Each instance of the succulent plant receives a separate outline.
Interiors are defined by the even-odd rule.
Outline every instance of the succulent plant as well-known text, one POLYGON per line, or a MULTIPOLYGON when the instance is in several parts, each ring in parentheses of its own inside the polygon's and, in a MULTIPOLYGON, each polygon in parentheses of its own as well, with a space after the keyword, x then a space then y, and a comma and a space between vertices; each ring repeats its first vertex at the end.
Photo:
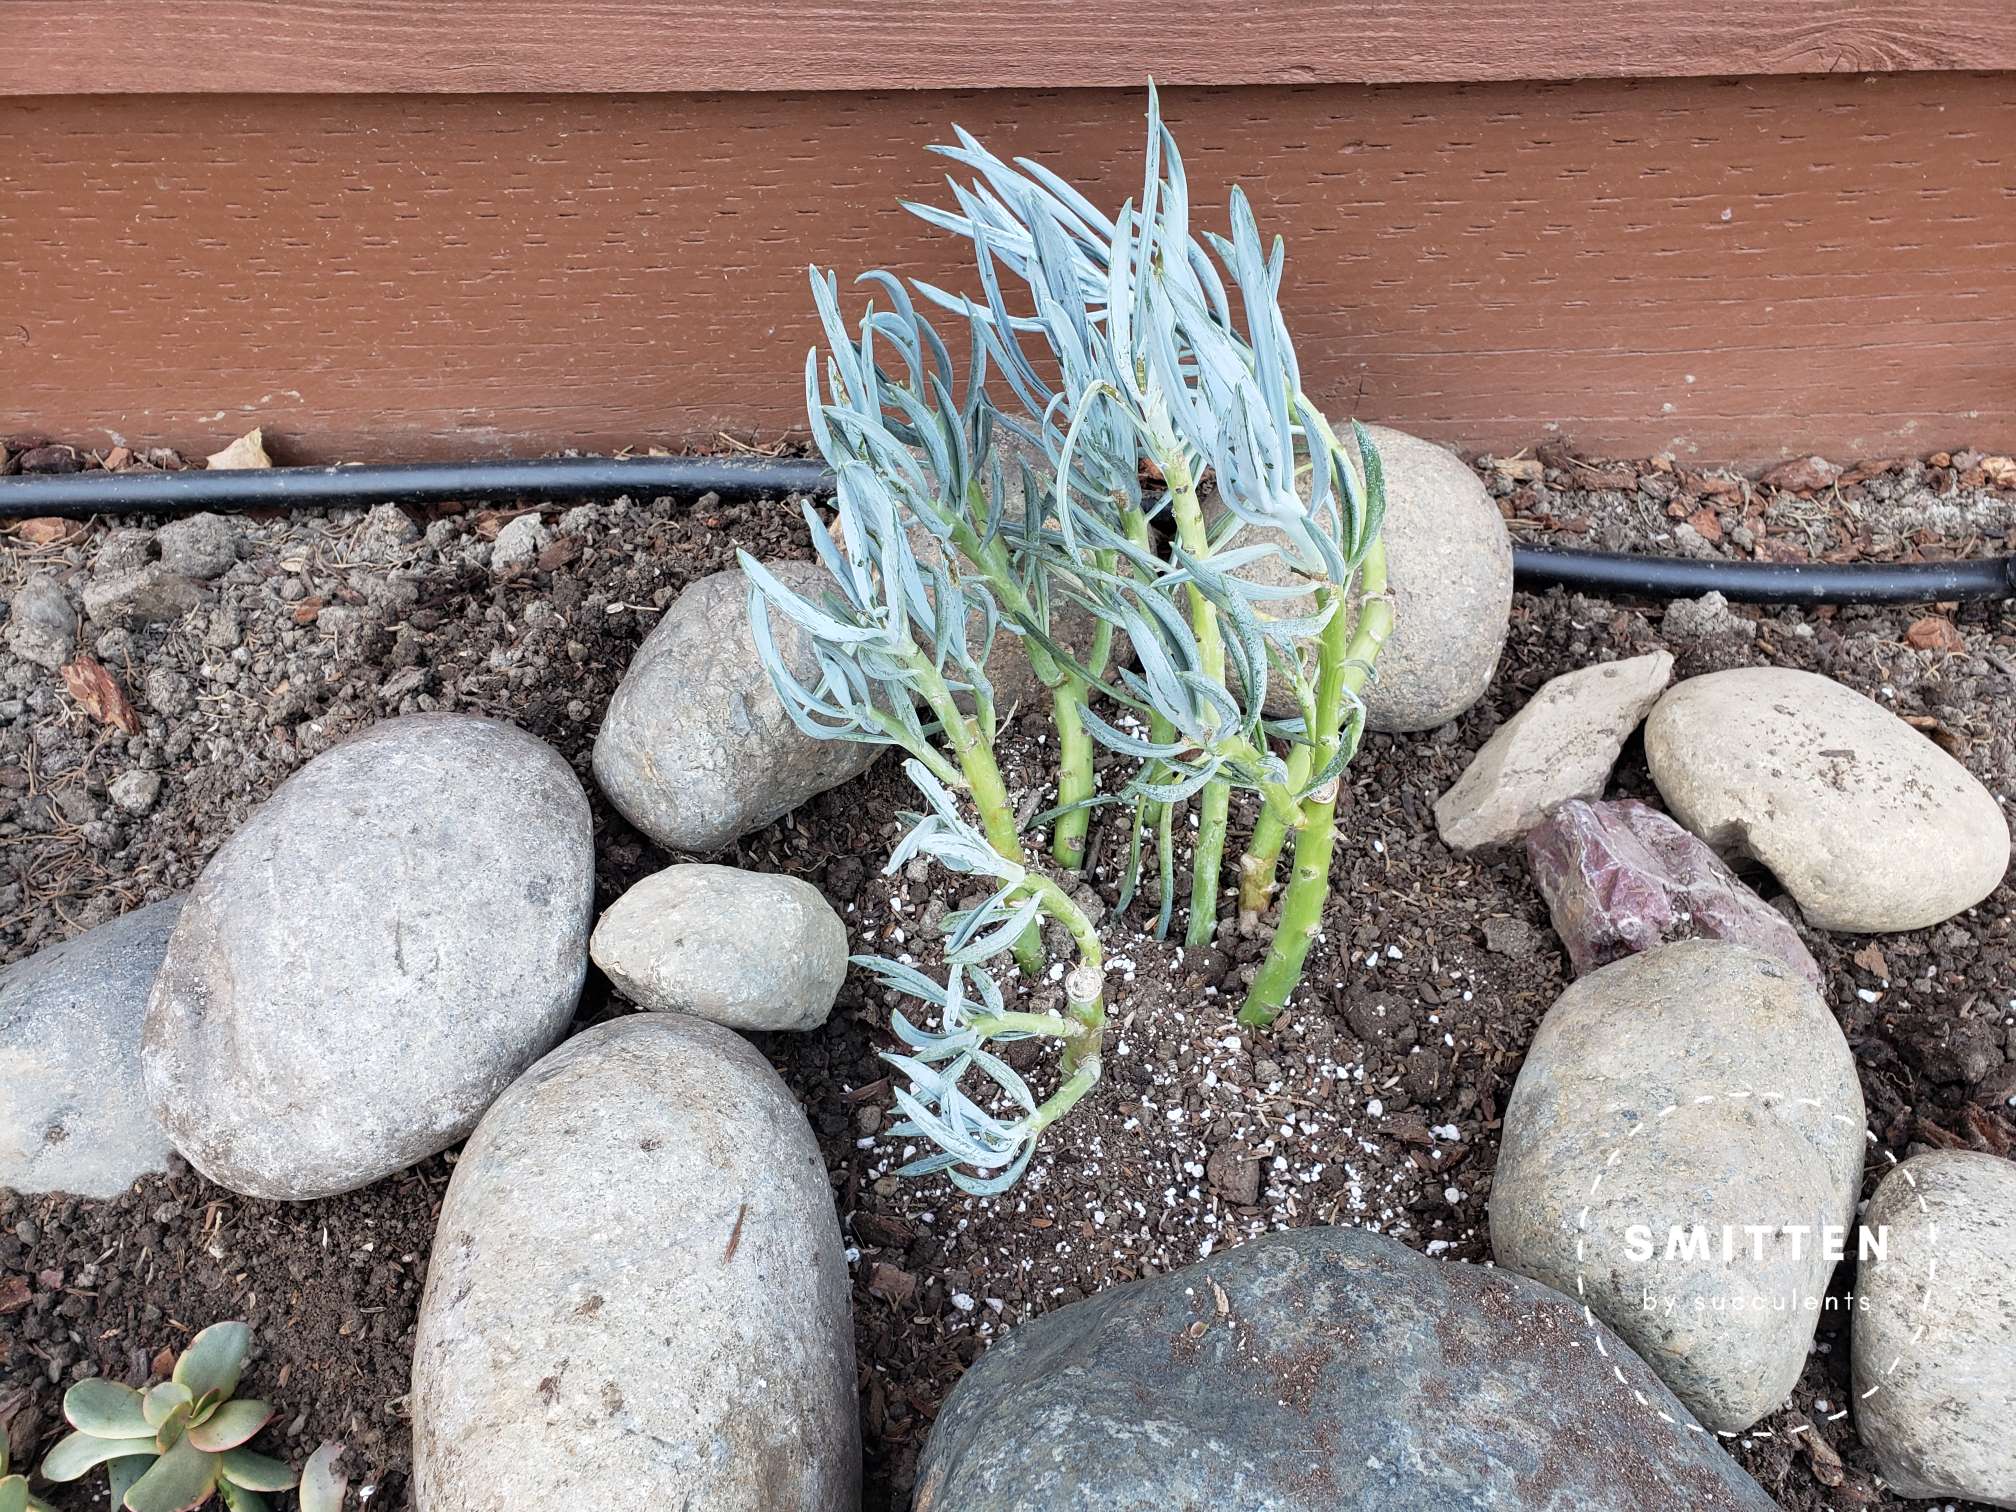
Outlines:
MULTIPOLYGON (((269 1505, 261 1493, 294 1489, 298 1478, 288 1465, 248 1448, 249 1441, 270 1421, 274 1410, 264 1401, 234 1398, 252 1337, 248 1325, 229 1321, 202 1330, 176 1360, 170 1379, 141 1391, 100 1377, 79 1381, 64 1395, 63 1412, 73 1429, 45 1458, 40 1473, 53 1482, 75 1481, 100 1464, 107 1469, 111 1506, 133 1512, 186 1512, 219 1495, 229 1512, 264 1512, 269 1505)), ((333 1501, 328 1491, 336 1446, 326 1459, 319 1452, 317 1502, 303 1490, 303 1512, 331 1512, 341 1504, 343 1482, 335 1480, 333 1501)), ((0 1482, 0 1512, 7 1512, 5 1482, 0 1482)))
POLYGON ((1252 928, 1272 902, 1283 847, 1295 846, 1278 928, 1241 1018, 1266 1025, 1294 992, 1327 897, 1339 778, 1364 729, 1362 690, 1393 620, 1380 533, 1385 499, 1378 457, 1362 427, 1349 448, 1304 390, 1279 297, 1285 253, 1264 242, 1244 194, 1231 191, 1228 236, 1192 233, 1184 166, 1151 86, 1143 193, 1109 217, 1040 163, 1000 160, 965 132, 941 152, 974 178, 950 183, 957 209, 908 208, 971 244, 980 298, 873 272, 861 279, 888 301, 848 327, 834 275, 814 269, 813 290, 826 345, 807 358, 809 428, 837 479, 833 525, 806 506, 813 547, 833 578, 825 594, 794 594, 745 554, 754 637, 778 694, 797 725, 816 738, 898 745, 927 804, 890 866, 921 855, 998 885, 983 905, 950 916, 942 986, 905 961, 856 958, 890 986, 938 1010, 935 1030, 891 1020, 905 1051, 886 1057, 909 1078, 894 1131, 936 1146, 897 1174, 941 1174, 972 1193, 998 1193, 1022 1174, 1038 1136, 1098 1083, 1106 1018, 1101 943, 1081 910, 1027 850, 995 757, 996 707, 984 664, 997 634, 1017 640, 1052 701, 1059 804, 1027 825, 1053 820, 1051 856, 1067 871, 1084 866, 1088 812, 1105 803, 1132 806, 1120 909, 1136 890, 1144 831, 1156 836, 1162 935, 1174 903, 1172 810, 1194 798, 1199 806, 1186 939, 1200 945, 1214 936, 1232 790, 1258 794, 1262 816, 1241 866, 1242 924, 1252 928), (1026 976, 1042 966, 1037 915, 1065 927, 1079 959, 1064 982, 1066 1013, 1013 1013, 984 962, 1011 946, 1026 976), (1029 1037, 1058 1041, 1057 1087, 1043 1101, 987 1046, 1029 1037), (1099 628, 1089 651, 1059 644, 1050 617, 1059 604, 1087 611, 1099 628), (797 677, 774 639, 773 614, 810 639, 817 676, 797 677), (962 322, 970 357, 962 376, 920 302, 962 322), (1130 759, 1133 773, 1116 793, 1095 790, 1094 745, 1130 759), (1265 557, 1287 563, 1292 586, 1261 586, 1238 572, 1265 557), (1292 690, 1297 718, 1264 716, 1270 674, 1292 690), (1317 611, 1297 618, 1266 611, 1308 593, 1317 611), (1107 666, 1123 635, 1139 666, 1107 666), (971 1071, 993 1084, 975 1100, 961 1080, 971 1071), (1215 524, 1204 510, 1207 487, 1226 510, 1215 524))
POLYGON ((5 1433, 0 1431, 0 1512, 50 1512, 47 1504, 31 1495, 25 1475, 9 1472, 9 1456, 5 1433))

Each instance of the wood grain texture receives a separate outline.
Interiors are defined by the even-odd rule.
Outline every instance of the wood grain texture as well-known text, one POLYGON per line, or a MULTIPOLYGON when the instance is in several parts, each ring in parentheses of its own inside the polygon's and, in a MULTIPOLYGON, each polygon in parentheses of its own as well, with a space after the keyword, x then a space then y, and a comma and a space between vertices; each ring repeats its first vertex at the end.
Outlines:
MULTIPOLYGON (((901 196, 943 197, 926 146, 957 118, 1005 149, 1041 154, 1113 202, 1135 189, 1139 101, 1130 91, 932 95, 61 100, 0 103, 0 429, 211 450, 256 422, 283 460, 446 457, 781 435, 802 425, 801 363, 813 335, 804 265, 873 266, 964 282, 958 251, 895 208, 901 196)), ((1473 447, 1516 447, 1556 433, 1596 450, 1748 461, 1809 449, 1844 457, 2016 442, 2016 100, 2002 77, 1853 79, 1172 91, 1168 103, 1199 200, 1217 204, 1235 176, 1289 243, 1287 301, 1313 393, 1330 405, 1473 447)))
POLYGON ((1169 84, 1388 83, 2016 68, 2016 9, 2006 0, 1303 0, 1167 0, 1150 8, 1108 0, 950 0, 941 4, 864 5, 788 0, 391 0, 10 0, 1 14, 0 93, 425 93, 864 90, 980 88, 1138 87, 1149 74, 1169 84))

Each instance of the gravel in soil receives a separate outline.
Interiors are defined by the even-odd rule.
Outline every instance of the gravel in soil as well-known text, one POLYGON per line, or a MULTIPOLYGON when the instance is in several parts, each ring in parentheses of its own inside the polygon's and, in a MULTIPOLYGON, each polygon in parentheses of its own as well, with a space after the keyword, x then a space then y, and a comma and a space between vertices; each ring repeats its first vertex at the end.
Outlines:
MULTIPOLYGON (((1420 736, 1372 736, 1347 777, 1336 887, 1302 996, 1274 1033, 1241 1032, 1233 1015, 1260 948, 1228 927, 1203 951, 1154 940, 1152 895, 1109 924, 1113 1029, 1106 1085, 1052 1134, 1021 1187, 993 1201, 890 1175, 908 1149, 888 1136, 888 997, 856 971, 824 1032, 759 1037, 818 1131, 851 1250, 870 1509, 906 1506, 915 1459, 940 1400, 991 1337, 1025 1317, 1277 1227, 1336 1221, 1377 1229, 1451 1261, 1488 1260, 1485 1214, 1501 1109, 1537 1020, 1566 983, 1566 962, 1520 860, 1454 857, 1436 840, 1430 806, 1496 726, 1558 672, 1666 645, 1683 675, 1760 662, 1820 670, 1891 705, 1968 764, 2006 803, 2016 791, 2016 608, 1663 611, 1555 595, 1517 598, 1511 637, 1488 699, 1456 722, 1420 736)), ((84 625, 81 644, 131 701, 130 733, 92 713, 52 670, 0 654, 0 960, 13 959, 191 883, 209 854, 298 764, 374 719, 431 708, 506 717, 556 745, 586 778, 596 718, 656 614, 689 580, 733 565, 733 549, 804 557, 795 506, 709 499, 553 509, 538 551, 493 571, 492 543, 507 514, 378 511, 231 522, 240 557, 179 621, 126 628, 84 625)), ((357 1194, 300 1206, 244 1200, 180 1171, 108 1203, 0 1194, 0 1422, 23 1457, 40 1457, 57 1428, 61 1387, 89 1372, 140 1382, 157 1356, 211 1320, 244 1316, 259 1334, 247 1388, 277 1401, 290 1454, 344 1437, 378 1508, 408 1506, 407 1369, 427 1249, 453 1153, 357 1194)), ((1912 462, 1799 490, 1691 472, 1670 462, 1592 463, 1557 453, 1478 465, 1520 538, 1672 551, 1676 527, 1711 511, 1722 533, 1706 554, 1855 553, 1890 558, 2002 550, 2016 507, 1980 466, 1912 462)), ((1967 1147, 2011 1154, 2016 1052, 2010 884, 1974 911, 1937 929, 1864 941, 1806 932, 1856 1054, 1879 1148, 1967 1147)), ((836 903, 861 948, 934 962, 933 929, 963 889, 922 867, 879 873, 911 800, 897 763, 884 759, 863 779, 744 839, 722 860, 806 877, 836 903)), ((1733 1450, 1788 1509, 1896 1508, 1840 1411, 1847 1395, 1847 1337, 1832 1313, 1790 1409, 1761 1424, 1733 1450)), ((114 521, 18 532, 0 546, 0 592, 46 571, 70 591, 158 554, 153 530, 114 521)), ((670 859, 596 799, 599 907, 670 859)), ((1028 813, 1047 807, 1040 713, 1008 718, 1003 762, 1028 813)), ((1084 897, 1103 909, 1117 896, 1110 835, 1084 897)), ((630 1011, 592 974, 580 1024, 630 1011)), ((1614 788, 1657 801, 1634 742, 1614 788)), ((1060 993, 1047 979, 1023 990, 1039 1006, 1060 993)))

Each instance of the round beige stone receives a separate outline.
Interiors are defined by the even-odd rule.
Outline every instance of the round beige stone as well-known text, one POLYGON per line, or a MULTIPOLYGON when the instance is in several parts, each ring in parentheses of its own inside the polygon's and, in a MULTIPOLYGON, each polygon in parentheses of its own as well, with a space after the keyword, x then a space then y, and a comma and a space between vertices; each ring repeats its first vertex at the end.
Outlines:
POLYGON ((2016 1509, 2016 1317, 2016 1162, 1972 1149, 1939 1149, 1912 1157, 1886 1176, 1862 1216, 1872 1243, 1857 1273, 1855 1323, 1855 1430, 1876 1454, 1890 1488, 1900 1496, 1957 1496, 2016 1509))
POLYGON ((1672 816, 1720 852, 1751 856, 1773 872, 1815 926, 1846 932, 1898 931, 1932 926, 1982 901, 2000 883, 2010 860, 2010 825, 1995 798, 1958 762, 1881 705, 1821 675, 1783 668, 1742 668, 1686 680, 1666 693, 1647 720, 1644 743, 1652 775, 1672 816))
POLYGON ((2016 1162, 1987 1153, 1942 1150, 1913 1157, 1887 1175, 1863 1214, 1864 1228, 1882 1242, 1859 1265, 1852 1341, 1856 1431, 1877 1456, 1889 1488, 1905 1498, 1961 1497, 2005 1508, 2016 1503, 2016 1288, 2016 1162))
MULTIPOLYGON (((1514 577, 1510 538, 1501 515, 1471 468, 1449 449, 1396 430, 1368 426, 1384 469, 1388 505, 1384 533, 1396 624, 1379 657, 1375 677, 1364 693, 1370 729, 1397 733, 1432 728, 1462 714, 1478 700, 1490 683, 1508 631, 1514 577)), ((1281 558, 1271 558, 1240 569, 1239 577, 1282 587, 1301 580, 1281 558)), ((1315 612, 1313 594, 1264 604, 1261 612, 1275 618, 1294 618, 1315 612)), ((1279 719, 1297 712, 1289 691, 1270 682, 1267 713, 1279 719)), ((1236 538, 1239 545, 1282 539, 1279 532, 1249 526, 1236 538)), ((1222 520, 1224 511, 1214 498, 1207 505, 1207 514, 1222 520)))
POLYGON ((738 1030, 811 1030, 826 1022, 845 977, 849 950, 845 925, 821 893, 803 879, 701 863, 672 866, 637 882, 605 912, 590 938, 590 957, 621 993, 645 1009, 689 1013, 738 1030))
POLYGON ((852 1512, 859 1505, 860 1443, 846 1251, 819 1148, 797 1102, 760 1053, 730 1030, 686 1015, 649 1013, 603 1022, 542 1058, 491 1107, 463 1152, 443 1202, 414 1344, 412 1407, 415 1505, 419 1512, 517 1512, 537 1508, 687 1508, 709 1512, 852 1512))
POLYGON ((1851 1222, 1863 1159, 1865 1109, 1850 1048, 1817 990, 1782 960, 1732 943, 1691 939, 1625 958, 1582 977, 1561 996, 1538 1029, 1506 1109, 1489 1210, 1493 1254, 1499 1264, 1582 1300, 1636 1349, 1703 1424, 1737 1433, 1778 1407, 1799 1380, 1835 1260, 1825 1239, 1851 1222))

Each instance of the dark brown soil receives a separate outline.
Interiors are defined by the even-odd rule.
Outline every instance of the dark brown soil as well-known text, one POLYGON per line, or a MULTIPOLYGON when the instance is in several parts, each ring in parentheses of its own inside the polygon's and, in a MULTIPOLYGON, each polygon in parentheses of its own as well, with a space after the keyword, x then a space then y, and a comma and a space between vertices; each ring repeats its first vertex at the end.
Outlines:
MULTIPOLYGON (((917 1451, 946 1390, 993 1336, 1026 1316, 1274 1228, 1331 1221, 1373 1228, 1448 1259, 1488 1260, 1485 1214, 1502 1105, 1538 1019, 1566 983, 1566 963, 1520 860, 1455 858, 1436 839, 1430 807, 1490 732, 1549 676, 1667 644, 1684 674, 1759 662, 1822 670, 1916 720, 2007 800, 2016 794, 2016 608, 1736 612, 1728 626, 1667 637, 1660 609, 1520 595, 1505 656, 1487 700, 1440 731, 1370 739, 1349 775, 1334 897, 1301 1000, 1273 1034, 1239 1032, 1232 1016, 1258 947, 1226 929, 1212 949, 1187 953, 1151 938, 1152 897, 1111 928, 1114 1031, 1106 1086, 1052 1133, 1023 1186, 991 1202, 891 1176, 905 1149, 885 1137, 888 1001, 857 972, 824 1032, 762 1040, 820 1135, 852 1253, 870 1509, 906 1506, 917 1451), (1951 623, 1964 650, 1921 649, 1928 615, 1951 623)), ((95 722, 42 669, 0 662, 0 959, 11 959, 191 882, 207 856, 295 765, 371 720, 428 707, 507 717, 556 745, 585 776, 595 719, 656 612, 690 580, 732 564, 736 545, 766 556, 805 556, 793 507, 706 502, 552 511, 553 539, 536 561, 496 575, 485 558, 497 516, 347 515, 245 524, 245 559, 181 625, 85 639, 134 699, 142 731, 129 739, 95 722), (167 779, 158 807, 132 818, 106 802, 106 784, 135 765, 167 779)), ((56 1429, 61 1386, 91 1370, 140 1381, 154 1354, 227 1315, 252 1321, 262 1350, 247 1387, 279 1402, 291 1453, 345 1437, 378 1509, 407 1506, 406 1372, 427 1247, 452 1155, 341 1200, 288 1206, 239 1198, 182 1173, 110 1202, 0 1197, 0 1423, 23 1458, 39 1458, 56 1429)), ((1983 906, 1937 929, 1862 941, 1805 931, 1860 1064, 1873 1127, 1889 1152, 1953 1145, 2011 1153, 2016 1070, 2015 890, 2007 883, 1983 906)), ((1654 464, 1582 464, 1551 456, 1538 479, 1480 464, 1520 536, 1674 550, 1659 530, 1709 507, 1751 532, 1711 551, 1860 550, 1883 557, 1996 550, 2016 521, 2011 495, 1960 481, 1932 538, 1894 525, 1936 491, 1922 463, 1809 495, 1742 485, 1726 496, 1654 464)), ((962 894, 940 874, 879 874, 910 798, 897 763, 884 759, 866 778, 743 840, 724 860, 807 877, 842 910, 858 947, 934 960, 931 926, 962 894)), ((1735 1449, 1787 1509, 1893 1508, 1841 1410, 1847 1348, 1825 1330, 1793 1403, 1735 1449), (1804 1417, 1844 1462, 1792 1449, 1785 1433, 1804 1417)), ((0 583, 54 569, 80 588, 99 553, 146 547, 102 524, 76 541, 0 546, 0 583)), ((669 859, 597 801, 599 904, 669 859)), ((1011 722, 1006 764, 1031 812, 1046 806, 1036 715, 1011 722)), ((1615 791, 1656 799, 1635 745, 1620 765, 1615 791)), ((628 1010, 592 977, 582 1023, 628 1010)), ((1094 887, 1115 896, 1110 854, 1094 887)))

